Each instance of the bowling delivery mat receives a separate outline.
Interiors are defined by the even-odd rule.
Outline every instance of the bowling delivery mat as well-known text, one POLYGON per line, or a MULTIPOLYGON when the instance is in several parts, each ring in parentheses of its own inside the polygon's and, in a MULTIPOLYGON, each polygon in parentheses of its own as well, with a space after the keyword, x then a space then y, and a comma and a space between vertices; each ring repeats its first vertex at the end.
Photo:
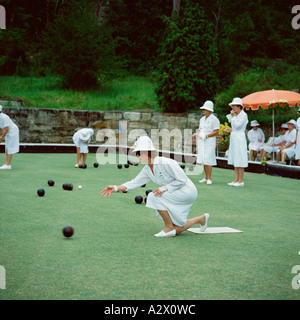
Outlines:
POLYGON ((200 231, 200 228, 190 228, 186 230, 196 234, 210 234, 227 233, 242 233, 243 231, 235 229, 228 227, 207 227, 205 231, 204 232, 200 231))

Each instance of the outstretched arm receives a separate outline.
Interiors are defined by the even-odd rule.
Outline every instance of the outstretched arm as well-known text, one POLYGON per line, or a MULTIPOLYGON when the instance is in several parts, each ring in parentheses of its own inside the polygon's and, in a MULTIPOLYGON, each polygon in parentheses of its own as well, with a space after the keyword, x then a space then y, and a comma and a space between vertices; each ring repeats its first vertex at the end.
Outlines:
POLYGON ((109 196, 114 192, 122 191, 126 191, 128 189, 123 185, 116 186, 110 185, 112 186, 106 186, 106 188, 101 191, 100 194, 106 196, 104 197, 109 196))

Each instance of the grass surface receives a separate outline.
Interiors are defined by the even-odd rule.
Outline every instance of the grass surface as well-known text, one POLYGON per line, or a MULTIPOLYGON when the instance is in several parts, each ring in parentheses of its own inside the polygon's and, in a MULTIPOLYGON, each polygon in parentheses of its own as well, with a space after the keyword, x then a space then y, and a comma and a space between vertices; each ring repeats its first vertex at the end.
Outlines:
POLYGON ((13 76, 15 77, 2 76, 0 79, 0 99, 11 99, 22 98, 24 107, 64 109, 91 110, 122 110, 129 111, 139 109, 151 109, 158 110, 159 108, 156 99, 156 95, 154 89, 154 84, 147 77, 129 76, 123 79, 116 79, 103 83, 97 91, 87 91, 83 92, 71 90, 61 89, 58 79, 48 77, 40 78, 26 77, 28 78, 13 76))
POLYGON ((198 198, 191 210, 189 217, 195 217, 208 211, 211 215, 209 227, 228 226, 245 232, 236 234, 195 235, 187 231, 176 237, 167 239, 157 239, 152 235, 163 228, 162 221, 156 218, 154 211, 134 202, 135 195, 145 195, 146 189, 152 189, 156 186, 149 182, 146 187, 126 193, 113 194, 110 198, 100 197, 99 192, 108 184, 120 184, 135 177, 143 165, 120 169, 113 164, 94 168, 95 154, 88 155, 87 170, 73 168, 76 161, 76 154, 16 154, 13 159, 13 170, 0 170, 0 264, 6 268, 6 290, 0 290, 0 299, 202 299, 299 299, 299 291, 292 288, 291 283, 295 274, 291 274, 292 266, 300 265, 299 226, 299 193, 300 181, 291 179, 249 173, 245 173, 245 188, 231 188, 225 184, 233 180, 234 171, 213 168, 213 185, 201 185, 197 182, 201 176, 188 175, 198 188, 198 198), (73 225, 75 232, 72 238, 63 238, 62 228, 67 225, 73 225), (62 184, 68 182, 73 183, 74 191, 63 191, 62 184), (45 197, 38 197, 36 192, 39 187, 46 190, 45 197), (54 188, 47 185, 48 178, 55 181, 54 188), (79 184, 83 186, 82 190, 76 189, 79 184))

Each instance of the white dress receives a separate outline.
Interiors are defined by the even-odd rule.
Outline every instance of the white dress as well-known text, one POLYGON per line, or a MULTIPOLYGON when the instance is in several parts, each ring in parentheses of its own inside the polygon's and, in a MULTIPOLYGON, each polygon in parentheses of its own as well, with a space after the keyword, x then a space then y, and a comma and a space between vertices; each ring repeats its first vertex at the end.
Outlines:
POLYGON ((75 146, 80 148, 80 153, 88 153, 88 145, 85 143, 87 142, 89 143, 94 133, 93 129, 85 129, 84 130, 89 132, 90 136, 88 140, 86 141, 81 140, 80 137, 80 131, 84 129, 80 129, 73 135, 73 141, 75 145, 75 146))
MULTIPOLYGON (((217 165, 216 158, 216 136, 207 138, 204 140, 198 136, 197 141, 197 149, 198 153, 197 158, 197 163, 206 165, 213 166, 217 165)), ((207 119, 205 116, 200 119, 199 124, 199 135, 206 135, 211 133, 215 130, 220 128, 220 122, 218 118, 211 113, 207 119)))
POLYGON ((247 146, 245 131, 248 121, 248 117, 244 110, 240 110, 242 111, 236 116, 232 117, 232 115, 230 114, 226 116, 231 124, 232 130, 230 137, 230 141, 228 155, 228 164, 232 165, 235 167, 248 167, 248 163, 247 146))
POLYGON ((14 154, 19 152, 19 129, 17 125, 12 121, 8 115, 1 113, 0 114, 0 127, 3 131, 5 129, 4 128, 8 127, 8 131, 5 137, 5 152, 8 154, 14 154))
POLYGON ((295 151, 295 158, 296 160, 300 160, 300 116, 297 120, 297 126, 296 124, 298 132, 297 137, 297 141, 295 151))
MULTIPOLYGON (((291 131, 287 131, 287 139, 285 145, 286 145, 291 142, 295 142, 296 141, 297 133, 296 129, 294 129, 290 132, 291 131)), ((295 144, 291 144, 293 145, 287 148, 288 149, 283 149, 283 151, 287 156, 288 158, 292 158, 295 154, 295 144)))
POLYGON ((248 133, 247 135, 250 143, 249 144, 248 149, 249 147, 249 151, 252 150, 259 152, 264 142, 265 138, 263 131, 259 128, 256 129, 258 130, 251 129, 248 133), (260 139, 262 142, 257 141, 260 139))
POLYGON ((157 210, 167 210, 173 223, 178 226, 184 226, 186 223, 188 214, 193 204, 197 197, 197 189, 190 179, 186 175, 182 169, 175 160, 163 157, 157 157, 154 159, 153 174, 148 164, 145 166, 135 179, 122 184, 126 187, 128 191, 135 189, 151 181, 152 181, 160 186, 166 186, 168 190, 158 197, 154 196, 152 192, 148 194, 147 199, 146 207, 155 209, 157 216, 160 216, 157 210))
MULTIPOLYGON (((274 144, 279 144, 283 142, 287 143, 286 142, 288 137, 288 133, 287 132, 283 135, 281 135, 275 138, 274 139, 274 144)), ((278 152, 280 151, 279 148, 281 146, 274 146, 273 148, 273 142, 271 146, 266 146, 261 148, 263 149, 268 153, 278 152)))

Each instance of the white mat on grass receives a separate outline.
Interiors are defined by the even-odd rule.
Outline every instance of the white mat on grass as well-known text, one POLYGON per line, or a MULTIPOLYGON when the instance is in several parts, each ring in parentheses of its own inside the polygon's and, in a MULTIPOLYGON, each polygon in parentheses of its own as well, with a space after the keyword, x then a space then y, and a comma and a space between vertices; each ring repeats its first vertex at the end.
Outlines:
POLYGON ((190 228, 186 230, 189 231, 193 233, 200 234, 209 234, 226 233, 239 233, 243 232, 243 231, 235 229, 228 227, 207 227, 207 229, 203 232, 200 231, 200 228, 190 228))

